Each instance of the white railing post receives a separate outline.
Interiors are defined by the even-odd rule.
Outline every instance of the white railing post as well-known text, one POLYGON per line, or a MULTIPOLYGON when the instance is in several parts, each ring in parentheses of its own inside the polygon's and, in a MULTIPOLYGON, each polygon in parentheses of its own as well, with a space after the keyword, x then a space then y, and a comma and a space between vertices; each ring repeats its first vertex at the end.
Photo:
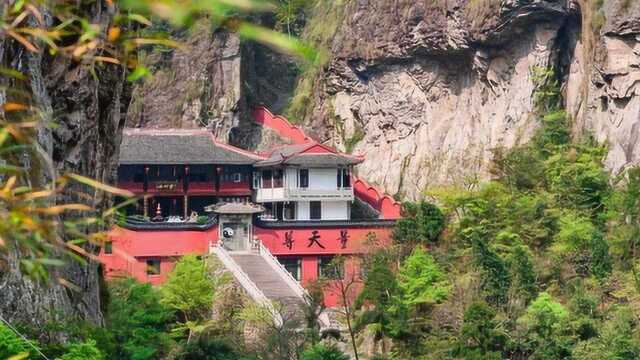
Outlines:
POLYGON ((291 274, 271 253, 262 243, 259 239, 258 241, 260 254, 262 257, 271 267, 287 284, 298 296, 304 300, 306 300, 307 291, 301 285, 291 274))
POLYGON ((272 303, 266 296, 249 277, 228 253, 227 251, 220 246, 214 244, 211 248, 211 250, 232 274, 238 282, 253 300, 260 305, 264 306, 272 313, 277 324, 281 325, 283 321, 280 314, 277 313, 272 303))
MULTIPOLYGON (((262 241, 258 240, 260 253, 262 257, 287 284, 301 299, 304 303, 308 304, 308 292, 293 276, 262 243, 262 241)), ((329 318, 327 314, 323 312, 318 319, 322 328, 325 329, 331 326, 329 318)))

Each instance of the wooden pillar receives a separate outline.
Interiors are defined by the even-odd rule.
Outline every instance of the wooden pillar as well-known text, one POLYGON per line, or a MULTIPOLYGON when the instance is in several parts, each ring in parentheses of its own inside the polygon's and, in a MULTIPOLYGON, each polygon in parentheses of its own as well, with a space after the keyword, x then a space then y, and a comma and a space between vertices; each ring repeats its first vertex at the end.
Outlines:
POLYGON ((184 176, 183 181, 183 190, 186 194, 188 192, 189 188, 189 166, 184 166, 183 172, 184 176))
POLYGON ((149 196, 145 195, 143 197, 143 216, 148 217, 148 197, 149 196))
POLYGON ((188 216, 188 195, 185 194, 184 197, 184 218, 186 219, 188 216))
POLYGON ((144 169, 144 174, 143 187, 143 191, 146 192, 148 191, 148 182, 149 178, 148 174, 150 169, 149 166, 145 166, 144 169))

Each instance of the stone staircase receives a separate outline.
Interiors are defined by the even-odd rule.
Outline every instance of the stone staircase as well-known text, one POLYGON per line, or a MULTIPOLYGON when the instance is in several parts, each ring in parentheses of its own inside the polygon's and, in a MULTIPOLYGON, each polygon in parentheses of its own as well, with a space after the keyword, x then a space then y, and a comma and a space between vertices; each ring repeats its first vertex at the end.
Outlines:
MULTIPOLYGON (((251 250, 240 252, 229 252, 224 247, 213 243, 209 251, 217 256, 256 303, 261 304, 270 309, 277 323, 281 324, 284 320, 288 321, 296 320, 301 328, 305 326, 304 319, 304 308, 307 292, 301 285, 278 261, 262 243, 258 242, 251 250), (274 303, 283 304, 282 309, 276 309, 274 303)), ((330 331, 337 329, 328 316, 327 312, 323 312, 318 319, 321 332, 330 331)))
POLYGON ((283 305, 283 312, 282 316, 288 319, 294 318, 299 321, 303 321, 303 300, 298 293, 296 293, 280 274, 276 271, 273 268, 262 255, 255 253, 229 253, 230 257, 234 260, 250 279, 262 292, 270 301, 279 303, 283 305))

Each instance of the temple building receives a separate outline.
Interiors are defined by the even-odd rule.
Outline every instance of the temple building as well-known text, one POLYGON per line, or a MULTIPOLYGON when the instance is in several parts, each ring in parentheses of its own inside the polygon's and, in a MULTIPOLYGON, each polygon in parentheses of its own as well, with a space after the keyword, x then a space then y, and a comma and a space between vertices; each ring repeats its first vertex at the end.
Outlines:
MULTIPOLYGON (((256 123, 276 131, 283 138, 290 140, 290 144, 278 146, 265 153, 255 153, 218 142, 208 130, 167 129, 163 130, 126 129, 122 140, 117 186, 136 194, 136 201, 127 207, 119 222, 109 233, 109 240, 99 254, 107 279, 131 275, 141 281, 161 284, 179 257, 186 254, 216 254, 253 298, 276 299, 302 295, 302 286, 326 274, 326 267, 336 255, 344 255, 351 259, 344 272, 357 271, 357 256, 366 251, 372 239, 382 243, 389 241, 391 228, 398 217, 400 205, 355 176, 354 167, 363 161, 363 157, 342 153, 310 139, 283 118, 274 116, 263 108, 255 112, 256 123)), ((325 300, 330 307, 338 304, 335 295, 326 293, 325 300)))

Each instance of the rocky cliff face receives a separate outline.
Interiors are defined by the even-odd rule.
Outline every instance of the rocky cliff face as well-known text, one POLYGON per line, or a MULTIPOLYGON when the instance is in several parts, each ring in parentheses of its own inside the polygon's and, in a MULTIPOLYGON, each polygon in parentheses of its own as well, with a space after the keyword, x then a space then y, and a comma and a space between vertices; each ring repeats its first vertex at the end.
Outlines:
POLYGON ((572 33, 570 41, 570 64, 564 80, 567 111, 576 119, 575 126, 577 131, 582 132, 587 131, 592 134, 600 141, 607 142, 609 146, 609 153, 606 159, 607 166, 616 174, 626 167, 638 165, 640 158, 640 99, 639 95, 640 67, 640 4, 636 1, 611 1, 605 3, 602 12, 607 20, 596 39, 591 39, 579 33, 572 33))
MULTIPOLYGON (((36 187, 44 186, 49 180, 68 171, 91 177, 105 183, 114 183, 121 132, 128 103, 130 90, 126 84, 124 68, 114 65, 96 66, 94 75, 90 66, 65 58, 27 52, 23 47, 5 37, 0 44, 0 60, 3 68, 12 68, 28 76, 24 82, 2 78, 2 84, 11 89, 20 89, 31 95, 28 101, 35 108, 40 109, 40 116, 43 124, 53 123, 57 126, 41 126, 37 132, 38 142, 48 158, 52 160, 53 169, 38 165, 36 160, 25 161, 31 183, 36 187)), ((37 327, 50 320, 59 320, 77 317, 96 323, 101 323, 99 278, 98 265, 90 261, 85 265, 68 258, 65 267, 52 269, 49 283, 34 282, 22 273, 19 265, 20 251, 13 247, 8 251, 0 253, 0 313, 8 321, 37 327), (73 285, 74 290, 59 283, 57 278, 62 278, 73 285)), ((100 24, 100 30, 106 32, 109 16, 107 5, 99 1, 91 5, 91 24, 100 24)), ((88 193, 91 203, 99 209, 108 206, 109 202, 100 192, 88 193)), ((17 101, 11 97, 20 91, 0 92, 0 100, 17 101)), ((77 202, 71 195, 62 195, 59 199, 62 203, 77 202)), ((53 21, 46 12, 46 21, 53 21)))
MULTIPOLYGON (((357 168, 360 175, 390 192, 413 200, 429 187, 444 184, 463 184, 487 177, 492 148, 513 146, 528 141, 537 125, 534 106, 537 69, 550 69, 560 81, 567 111, 574 120, 576 134, 593 133, 598 140, 608 142, 611 150, 605 162, 614 172, 636 163, 640 157, 638 134, 640 102, 636 89, 639 71, 640 2, 617 0, 606 1, 600 10, 591 0, 492 0, 414 1, 359 0, 330 2, 318 0, 303 36, 328 47, 328 62, 320 70, 302 73, 299 78, 293 122, 300 123, 317 138, 347 151, 367 154, 367 160, 357 168)), ((279 113, 291 97, 296 71, 290 60, 254 45, 238 42, 234 34, 210 33, 189 40, 195 50, 186 55, 172 57, 170 68, 175 74, 172 81, 160 81, 161 85, 145 85, 136 89, 136 94, 145 95, 144 104, 133 102, 127 121, 136 126, 197 126, 199 121, 211 123, 219 136, 242 146, 255 147, 274 140, 251 124, 248 114, 252 106, 263 103, 279 113), (196 81, 197 87, 183 84, 196 81)))
POLYGON ((462 184, 478 178, 487 178, 492 149, 503 146, 508 147, 527 141, 538 124, 534 114, 535 69, 551 69, 560 78, 567 110, 575 120, 577 134, 591 132, 600 140, 610 143, 610 153, 605 162, 615 172, 638 161, 638 121, 640 99, 637 95, 639 3, 627 1, 606 1, 603 9, 595 9, 591 2, 553 1, 513 1, 375 2, 363 1, 346 2, 342 21, 331 43, 331 62, 315 83, 311 98, 312 110, 304 121, 322 139, 347 149, 355 143, 354 151, 365 153, 368 159, 358 169, 360 175, 383 187, 390 193, 415 198, 427 187, 443 184, 462 184))

